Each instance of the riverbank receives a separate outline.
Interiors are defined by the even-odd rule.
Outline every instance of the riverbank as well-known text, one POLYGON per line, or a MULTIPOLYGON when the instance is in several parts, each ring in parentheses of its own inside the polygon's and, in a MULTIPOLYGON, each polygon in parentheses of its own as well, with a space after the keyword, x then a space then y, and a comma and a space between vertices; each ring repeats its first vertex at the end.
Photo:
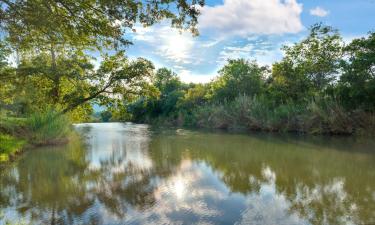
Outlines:
POLYGON ((12 159, 15 155, 19 153, 26 147, 28 143, 27 139, 25 135, 26 131, 26 118, 6 117, 0 117, 0 162, 6 162, 12 159))
POLYGON ((8 161, 23 149, 27 143, 26 141, 13 136, 4 134, 0 134, 0 144, 1 142, 0 149, 0 162, 4 162, 8 161))
POLYGON ((20 153, 24 150, 30 148, 47 145, 58 145, 67 143, 72 134, 71 123, 66 117, 62 116, 57 117, 53 111, 41 114, 34 114, 27 118, 7 117, 0 117, 0 163, 10 161, 14 159, 16 155, 20 153))
POLYGON ((349 111, 344 109, 341 105, 334 101, 312 101, 307 104, 295 104, 291 103, 278 106, 271 106, 261 99, 253 98, 246 96, 240 96, 230 102, 225 102, 222 104, 207 104, 193 107, 188 110, 182 110, 166 115, 160 115, 156 117, 146 117, 143 122, 161 126, 176 126, 194 128, 202 128, 228 130, 239 130, 271 132, 286 133, 300 133, 314 135, 346 135, 369 136, 375 136, 375 113, 362 110, 355 110, 349 111))

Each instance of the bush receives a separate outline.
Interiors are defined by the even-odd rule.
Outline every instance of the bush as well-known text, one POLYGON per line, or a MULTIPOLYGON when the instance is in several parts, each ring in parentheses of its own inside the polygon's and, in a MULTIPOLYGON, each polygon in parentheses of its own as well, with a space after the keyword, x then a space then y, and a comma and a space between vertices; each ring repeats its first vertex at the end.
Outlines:
POLYGON ((20 136, 20 134, 24 133, 25 128, 26 118, 8 117, 0 117, 0 133, 11 134, 9 135, 16 136, 20 136))
POLYGON ((30 116, 27 120, 27 126, 30 132, 31 138, 31 142, 34 144, 49 144, 63 141, 67 136, 70 131, 70 121, 65 115, 61 115, 53 111, 48 111, 44 113, 36 113, 30 116))
POLYGON ((354 122, 351 118, 350 114, 336 101, 331 99, 319 99, 309 103, 307 107, 307 111, 308 113, 304 115, 303 120, 304 122, 305 120, 304 129, 306 132, 318 134, 324 133, 331 134, 350 134, 354 133, 355 128, 356 124, 354 122))
POLYGON ((194 117, 195 125, 200 127, 226 129, 239 129, 258 130, 278 132, 297 132, 317 134, 351 134, 360 129, 367 129, 368 123, 364 122, 362 118, 368 118, 367 121, 371 121, 375 118, 363 112, 349 113, 336 101, 330 98, 313 100, 306 104, 302 104, 288 103, 277 105, 263 97, 251 97, 242 95, 230 102, 224 102, 221 104, 209 104, 196 108, 189 117, 189 125, 194 117))
POLYGON ((9 135, 4 134, 0 134, 0 144, 1 142, 0 149, 0 162, 9 160, 9 156, 11 156, 18 152, 25 144, 26 143, 25 141, 9 135))

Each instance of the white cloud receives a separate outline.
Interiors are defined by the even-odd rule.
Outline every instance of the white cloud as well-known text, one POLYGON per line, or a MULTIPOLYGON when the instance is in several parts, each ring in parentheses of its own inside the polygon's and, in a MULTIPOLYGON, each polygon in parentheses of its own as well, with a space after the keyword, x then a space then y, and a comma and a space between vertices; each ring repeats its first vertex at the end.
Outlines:
POLYGON ((229 45, 225 47, 220 51, 219 56, 217 62, 219 66, 223 66, 227 61, 229 59, 235 59, 242 58, 250 60, 255 60, 261 65, 270 65, 276 61, 282 59, 282 51, 279 49, 286 43, 282 42, 278 42, 275 40, 272 41, 268 40, 263 40, 256 37, 253 37, 248 39, 249 42, 243 45, 229 45))
POLYGON ((368 38, 368 34, 366 35, 356 35, 348 34, 350 35, 346 34, 348 35, 343 35, 343 37, 342 37, 344 42, 346 45, 351 43, 354 39, 359 39, 363 37, 366 38, 368 38))
POLYGON ((314 16, 323 17, 327 16, 329 13, 330 12, 326 10, 318 6, 319 7, 316 7, 310 10, 310 14, 314 16))
POLYGON ((302 10, 302 5, 295 0, 224 0, 223 5, 211 6, 204 6, 201 10, 202 14, 199 18, 199 26, 200 30, 213 30, 224 36, 228 35, 235 36, 246 36, 252 34, 272 34, 295 33, 300 32, 303 28, 303 27, 300 17, 302 10))

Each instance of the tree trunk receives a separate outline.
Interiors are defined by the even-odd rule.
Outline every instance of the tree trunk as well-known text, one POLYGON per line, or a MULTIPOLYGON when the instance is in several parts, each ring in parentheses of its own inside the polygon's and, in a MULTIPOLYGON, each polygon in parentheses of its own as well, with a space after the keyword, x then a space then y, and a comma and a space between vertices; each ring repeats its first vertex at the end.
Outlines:
POLYGON ((51 50, 51 71, 54 78, 53 81, 53 86, 51 92, 52 99, 54 104, 58 103, 59 101, 59 96, 60 80, 60 76, 58 73, 57 66, 55 48, 54 50, 54 45, 52 42, 50 52, 51 50))

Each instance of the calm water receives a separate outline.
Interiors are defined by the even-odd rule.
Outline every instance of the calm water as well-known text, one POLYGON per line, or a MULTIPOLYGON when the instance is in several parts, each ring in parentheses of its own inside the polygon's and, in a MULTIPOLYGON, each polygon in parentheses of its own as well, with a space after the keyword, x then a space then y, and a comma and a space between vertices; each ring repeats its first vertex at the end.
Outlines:
POLYGON ((156 131, 144 125, 109 123, 105 124, 80 124, 75 127, 85 136, 84 141, 72 141, 68 146, 43 148, 28 151, 16 162, 0 169, 0 210, 2 225, 9 221, 36 224, 286 224, 375 224, 375 144, 373 140, 361 140, 350 138, 330 138, 285 136, 265 134, 233 134, 215 133, 181 130, 156 131))

